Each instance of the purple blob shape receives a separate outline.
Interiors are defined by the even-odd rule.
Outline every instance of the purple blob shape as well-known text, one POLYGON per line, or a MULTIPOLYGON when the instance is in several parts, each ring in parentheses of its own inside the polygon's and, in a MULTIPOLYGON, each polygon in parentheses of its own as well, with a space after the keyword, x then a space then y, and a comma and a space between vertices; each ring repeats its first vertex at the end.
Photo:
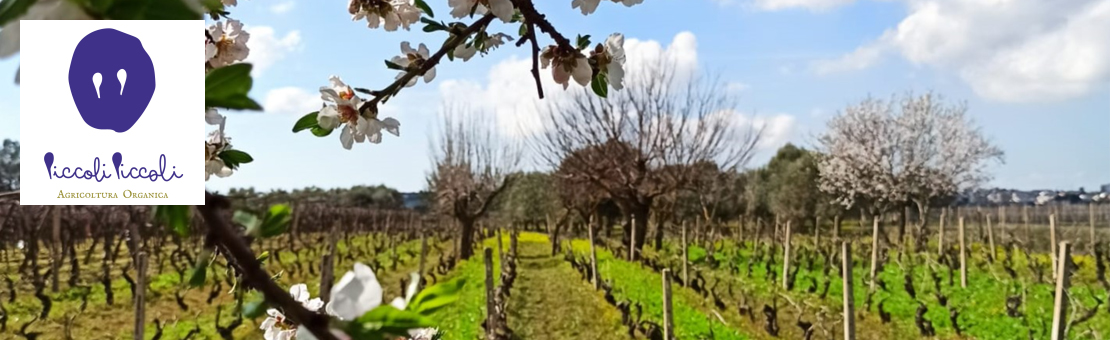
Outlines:
POLYGON ((80 114, 85 123, 94 129, 107 129, 121 133, 127 131, 135 124, 145 111, 153 95, 155 88, 155 74, 153 62, 138 38, 113 29, 100 29, 85 36, 75 48, 69 71, 69 84, 72 96, 80 114), (102 79, 98 95, 97 90, 92 80, 95 73, 101 73, 102 79), (126 71, 126 81, 122 85, 116 75, 121 68, 126 71))
POLYGON ((118 172, 119 168, 122 162, 122 157, 121 153, 117 152, 113 154, 112 159, 115 168, 118 174, 118 172))
POLYGON ((51 152, 47 152, 44 157, 44 161, 47 169, 48 171, 48 176, 52 179, 51 168, 54 161, 54 156, 51 152))

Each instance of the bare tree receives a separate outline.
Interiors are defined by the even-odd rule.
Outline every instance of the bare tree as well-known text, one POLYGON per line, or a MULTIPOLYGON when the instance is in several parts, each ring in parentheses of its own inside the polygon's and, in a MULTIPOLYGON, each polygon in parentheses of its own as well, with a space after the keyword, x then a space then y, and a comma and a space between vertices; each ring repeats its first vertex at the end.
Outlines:
MULTIPOLYGON (((818 139, 823 152, 818 161, 821 190, 833 194, 839 203, 847 207, 857 203, 871 208, 873 213, 886 211, 909 204, 915 205, 920 216, 927 216, 928 210, 939 199, 952 196, 961 190, 975 187, 991 178, 985 169, 989 161, 1003 162, 1003 151, 992 144, 968 116, 966 104, 945 104, 939 95, 927 93, 919 96, 908 94, 899 102, 869 98, 856 105, 849 106, 840 114, 829 121, 827 132, 818 139)), ((919 220, 918 230, 923 230, 925 222, 923 218, 919 220)))
POLYGON ((558 175, 588 182, 597 190, 604 191, 619 207, 626 218, 632 217, 635 225, 624 229, 624 242, 629 245, 631 230, 635 229, 637 250, 643 246, 652 204, 656 197, 675 191, 689 181, 695 169, 692 165, 699 162, 715 162, 720 168, 734 170, 746 164, 762 134, 762 128, 743 124, 735 107, 736 100, 717 79, 676 74, 675 60, 660 58, 637 71, 627 73, 624 90, 611 92, 608 98, 602 98, 583 90, 572 93, 567 100, 549 100, 541 111, 542 130, 533 137, 533 149, 542 161, 559 170, 558 175))
POLYGON ((438 139, 433 141, 433 171, 428 180, 429 189, 434 193, 436 208, 439 212, 458 220, 460 227, 460 258, 466 259, 472 256, 476 221, 485 215, 494 201, 513 181, 513 173, 522 156, 519 143, 502 137, 495 129, 496 124, 486 112, 475 110, 458 103, 444 104, 442 115, 443 123, 438 139))

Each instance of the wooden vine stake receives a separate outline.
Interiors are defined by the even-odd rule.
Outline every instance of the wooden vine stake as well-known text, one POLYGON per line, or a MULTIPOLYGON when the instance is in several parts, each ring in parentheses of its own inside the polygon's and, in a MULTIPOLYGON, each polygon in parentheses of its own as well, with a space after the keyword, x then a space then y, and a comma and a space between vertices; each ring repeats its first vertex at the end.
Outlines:
POLYGON ((960 253, 959 255, 960 267, 960 274, 961 288, 967 288, 967 260, 966 256, 967 252, 965 238, 965 226, 964 219, 961 215, 958 219, 958 233, 960 253))
POLYGON ((789 285, 788 283, 790 267, 791 258, 790 254, 791 248, 791 221, 787 220, 785 227, 785 237, 784 250, 783 263, 782 282, 782 286, 784 290, 788 290, 789 285))
POLYGON ((877 277, 879 234, 879 216, 873 216, 873 230, 871 256, 871 262, 869 282, 869 291, 873 291, 876 289, 877 277))
POLYGON ((665 340, 675 340, 672 304, 672 299, 670 277, 670 269, 664 268, 662 272, 663 308, 664 314, 664 326, 665 340))
POLYGON ((945 224, 947 212, 947 206, 941 210, 941 214, 939 224, 938 233, 939 231, 938 242, 938 256, 942 256, 944 253, 945 228, 945 224))
POLYGON ((995 256, 995 243, 993 233, 992 220, 990 214, 985 214, 987 232, 989 248, 988 255, 988 259, 993 263, 995 256))
POLYGON ((498 325, 494 282, 493 265, 492 258, 493 256, 491 248, 485 247, 484 252, 485 278, 486 304, 486 325, 487 339, 492 340, 496 340, 498 325))
POLYGON ((1089 246, 1090 246, 1089 250, 1093 251, 1096 243, 1095 228, 1095 212, 1093 203, 1089 203, 1089 223, 1090 241, 1089 246))
POLYGON ((595 238, 594 229, 595 219, 595 215, 591 215, 588 222, 588 228, 590 245, 591 269, 592 276, 591 279, 595 290, 600 289, 600 282, 598 270, 597 265, 597 260, 595 246, 595 238))
POLYGON ((1057 279, 1057 273, 1056 269, 1058 265, 1057 249, 1056 232, 1056 221, 1055 214, 1050 214, 1049 217, 1050 234, 1051 254, 1051 259, 1053 271, 1052 270, 1053 279, 1057 279))
POLYGON ((1056 283, 1051 339, 1054 340, 1062 340, 1066 339, 1067 331, 1068 292, 1069 280, 1070 277, 1067 259, 1070 257, 1070 244, 1065 241, 1059 244, 1059 252, 1057 266, 1054 271, 1056 273, 1056 283))
POLYGON ((686 221, 683 221, 682 224, 681 236, 682 240, 681 254, 682 258, 682 275, 683 283, 689 284, 688 265, 689 260, 688 253, 687 225, 686 221))
POLYGON ((851 248, 850 243, 846 241, 842 243, 842 268, 843 296, 843 308, 844 340, 855 340, 854 299, 853 290, 852 269, 851 248))
POLYGON ((629 261, 635 261, 636 237, 636 231, 635 222, 636 224, 635 216, 631 216, 629 246, 630 244, 628 257, 629 261))
POLYGON ((143 340, 145 327, 145 296, 146 286, 147 256, 146 252, 139 252, 136 256, 137 261, 135 266, 136 272, 135 295, 133 299, 134 305, 135 320, 134 329, 134 340, 143 340))

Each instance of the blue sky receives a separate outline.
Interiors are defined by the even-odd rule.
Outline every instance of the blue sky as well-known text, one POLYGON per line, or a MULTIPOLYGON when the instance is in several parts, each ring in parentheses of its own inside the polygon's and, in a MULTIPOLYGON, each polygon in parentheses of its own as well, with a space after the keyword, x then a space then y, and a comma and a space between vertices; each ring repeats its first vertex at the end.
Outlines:
MULTIPOLYGON (((697 69, 714 71, 741 96, 740 110, 776 131, 751 166, 765 162, 774 148, 788 141, 808 146, 836 111, 869 95, 879 96, 933 90, 952 100, 968 102, 970 114, 1006 153, 1006 163, 992 168, 995 178, 991 185, 1023 189, 1095 187, 1110 182, 1110 50, 1110 0, 1068 0, 1072 6, 1058 6, 1051 0, 1006 1, 940 0, 650 0, 631 8, 605 1, 592 16, 570 8, 570 0, 542 0, 536 5, 565 35, 624 33, 629 40, 654 41, 666 48, 681 34, 686 49, 696 40, 697 69)), ((382 183, 406 191, 422 190, 430 164, 429 141, 444 92, 482 91, 482 98, 535 95, 534 89, 494 94, 505 77, 528 77, 527 49, 507 45, 482 58, 439 65, 436 81, 406 89, 383 108, 382 114, 401 120, 401 137, 386 135, 382 144, 357 144, 351 151, 341 148, 337 134, 323 138, 289 132, 295 120, 320 105, 317 89, 334 73, 355 87, 383 88, 397 73, 386 69, 381 61, 398 54, 400 41, 441 43, 444 33, 394 32, 366 28, 365 22, 352 22, 341 1, 273 0, 240 0, 230 11, 251 33, 251 61, 259 65, 251 95, 268 109, 263 113, 231 113, 226 130, 236 148, 250 152, 256 160, 228 178, 212 178, 207 188, 223 191, 230 187, 291 188, 315 185, 323 188, 382 183)), ((18 138, 19 88, 9 81, 0 81, 0 138, 18 138)), ((14 77, 19 57, 0 60, 0 79, 14 77)), ((447 17, 446 1, 430 0, 439 17, 447 17)), ((491 30, 513 33, 517 27, 496 23, 491 30)), ((43 106, 41 114, 49 114, 48 103, 23 103, 43 106)))

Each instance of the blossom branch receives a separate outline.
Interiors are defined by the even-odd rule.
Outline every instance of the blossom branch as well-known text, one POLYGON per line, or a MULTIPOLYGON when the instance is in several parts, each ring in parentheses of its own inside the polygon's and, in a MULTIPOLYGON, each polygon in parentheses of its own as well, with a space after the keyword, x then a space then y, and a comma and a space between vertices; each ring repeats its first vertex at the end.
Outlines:
POLYGON ((560 48, 571 49, 575 50, 569 39, 565 37, 555 29, 553 25, 547 20, 545 15, 539 12, 534 6, 531 0, 512 0, 520 11, 526 22, 530 25, 538 26, 542 32, 549 35, 556 43, 560 48))
POLYGON ((239 265, 244 280, 249 286, 262 292, 266 300, 273 305, 280 307, 285 316, 308 329, 320 340, 338 340, 328 329, 328 318, 323 315, 311 312, 275 283, 261 265, 247 244, 231 224, 226 221, 220 213, 224 209, 230 208, 230 203, 226 198, 206 192, 205 197, 205 205, 196 206, 207 223, 209 236, 224 247, 229 257, 239 265))
POLYGON ((416 76, 421 75, 435 67, 445 55, 467 39, 471 35, 486 27, 496 16, 491 13, 488 13, 461 32, 461 34, 455 34, 438 50, 422 63, 418 69, 410 70, 384 89, 374 93, 374 98, 362 104, 359 108, 359 113, 364 113, 369 109, 376 113, 378 103, 385 98, 391 96, 416 76))
POLYGON ((517 47, 522 46, 527 41, 531 41, 532 55, 532 66, 531 73, 536 83, 537 90, 539 99, 543 99, 544 97, 543 89, 539 72, 539 58, 540 48, 539 48, 535 33, 535 28, 534 24, 528 23, 526 27, 527 31, 524 37, 517 42, 517 47))

